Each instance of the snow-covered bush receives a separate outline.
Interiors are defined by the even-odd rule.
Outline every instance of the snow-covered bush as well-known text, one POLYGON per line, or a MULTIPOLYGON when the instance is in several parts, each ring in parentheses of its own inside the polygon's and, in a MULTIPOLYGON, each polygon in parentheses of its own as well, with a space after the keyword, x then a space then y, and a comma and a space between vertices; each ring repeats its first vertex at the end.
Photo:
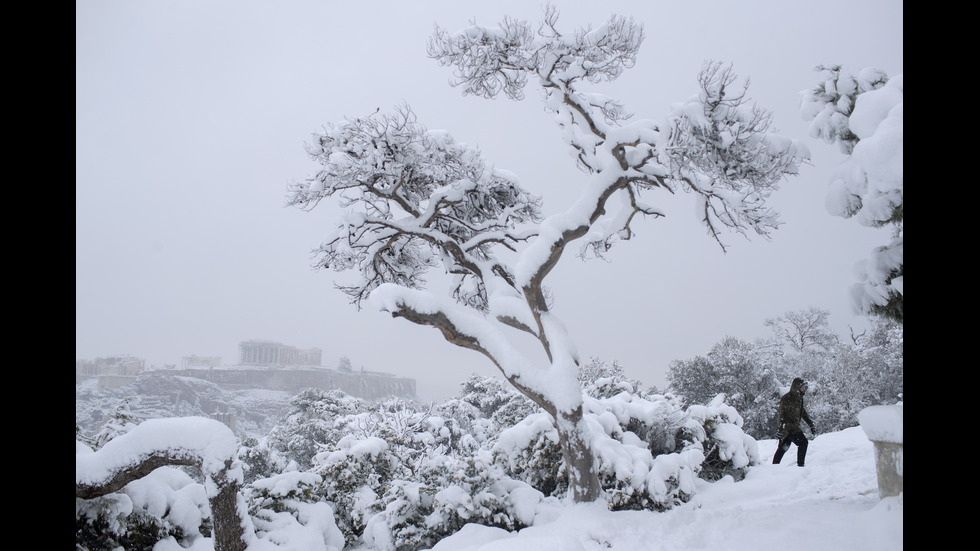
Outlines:
POLYGON ((457 398, 453 398, 435 406, 434 415, 441 419, 449 438, 446 454, 454 457, 471 455, 483 446, 487 441, 495 436, 497 431, 491 419, 484 418, 476 407, 469 403, 457 398))
POLYGON ((241 461, 244 471, 244 484, 250 484, 257 480, 271 477, 286 470, 291 463, 284 458, 275 450, 269 447, 267 438, 260 439, 253 436, 242 436, 237 458, 241 461))
POLYGON ((552 418, 547 413, 539 412, 529 416, 516 425, 503 431, 492 448, 494 463, 502 467, 507 475, 528 484, 547 496, 564 496, 568 488, 559 441, 559 437, 552 418))
POLYGON ((538 410, 538 406, 512 386, 498 378, 483 376, 474 374, 461 385, 459 400, 471 404, 479 411, 480 417, 491 420, 494 426, 490 428, 494 433, 498 433, 505 428, 512 426, 538 410))
POLYGON ((493 463, 488 451, 484 450, 472 457, 459 459, 446 456, 434 457, 427 461, 419 473, 419 481, 395 481, 383 497, 384 511, 371 520, 364 539, 380 550, 410 550, 431 547, 442 539, 456 532, 469 522, 513 531, 530 525, 538 509, 545 501, 545 496, 528 485, 505 476, 493 463))
POLYGON ((528 508, 517 508, 527 502, 518 503, 515 489, 524 491, 523 497, 535 504, 544 499, 543 495, 524 484, 506 477, 493 463, 491 454, 485 450, 475 456, 460 460, 430 461, 423 475, 428 487, 436 489, 432 501, 432 511, 426 516, 426 526, 444 537, 459 530, 465 523, 474 522, 488 526, 500 527, 512 531, 529 525, 533 518, 528 508))
POLYGON ((274 542, 287 549, 302 549, 306 551, 340 551, 345 545, 345 537, 336 524, 333 508, 315 495, 315 490, 322 480, 317 474, 306 471, 291 471, 253 482, 243 492, 249 505, 249 512, 258 538, 274 542))
MULTIPOLYGON (((532 524, 535 516, 569 496, 566 468, 553 418, 510 388, 476 376, 468 381, 461 396, 435 406, 397 399, 370 404, 339 393, 307 389, 292 400, 292 409, 267 438, 241 437, 235 457, 244 471, 242 497, 255 538, 264 544, 323 551, 363 546, 380 551, 406 551, 430 547, 471 523, 513 531, 532 524), (296 460, 315 450, 306 469, 296 460), (314 441, 298 445, 303 435, 313 435, 314 441)), ((729 473, 737 479, 746 466, 758 459, 753 440, 740 431, 741 416, 720 396, 707 405, 686 407, 676 395, 644 393, 618 370, 596 362, 585 387, 585 423, 595 451, 603 498, 611 509, 666 510, 691 498, 698 475, 714 480, 729 473)), ((78 502, 79 541, 93 549, 141 548, 168 551, 211 536, 210 506, 202 486, 178 469, 168 468, 103 498, 78 502), (176 499, 190 500, 176 508, 176 499)), ((85 440, 76 426, 78 446, 85 440)))
POLYGON ((400 459, 393 455, 387 442, 380 438, 373 436, 361 439, 351 436, 341 439, 334 450, 322 452, 315 457, 312 471, 321 476, 323 482, 317 489, 318 496, 333 506, 338 526, 343 533, 348 546, 356 543, 363 533, 369 519, 382 510, 381 499, 395 472, 401 471, 400 459))
POLYGON ((120 548, 135 551, 149 551, 161 540, 169 539, 187 546, 199 538, 212 535, 207 502, 203 487, 177 468, 159 468, 143 479, 132 483, 119 492, 93 499, 76 499, 76 549, 80 551, 114 551, 120 548))
MULTIPOLYGON (((155 469, 145 476, 126 485, 118 491, 90 499, 76 498, 76 549, 90 551, 114 551, 119 549, 151 551, 161 541, 170 541, 188 548, 196 541, 212 535, 213 526, 210 507, 204 486, 181 468, 165 466, 155 469)), ((96 451, 76 439, 76 477, 78 473, 78 455, 92 454, 96 451)))
MULTIPOLYGON (((741 479, 747 467, 760 460, 755 441, 741 430, 742 419, 734 408, 724 403, 724 397, 720 396, 707 405, 691 406, 684 410, 679 399, 671 395, 639 394, 631 382, 605 377, 594 380, 590 387, 600 398, 586 399, 586 418, 591 431, 604 498, 612 509, 642 509, 665 510, 690 499, 694 492, 694 480, 699 477, 715 480, 726 475, 741 479)), ((567 490, 564 473, 564 465, 553 420, 546 413, 537 413, 501 433, 493 447, 494 461, 509 476, 526 483, 547 496, 562 497, 567 490)))
POLYGON ((123 398, 117 405, 97 434, 92 438, 96 449, 100 448, 118 435, 127 433, 137 426, 141 421, 132 411, 134 405, 140 403, 140 397, 137 395, 123 398))
POLYGON ((726 476, 731 476, 737 481, 743 478, 749 466, 760 463, 761 459, 756 441, 742 430, 743 421, 735 408, 725 403, 725 395, 718 395, 712 402, 705 406, 692 406, 688 408, 689 420, 687 427, 696 440, 700 440, 704 451, 704 459, 698 476, 707 480, 718 480, 726 476))
POLYGON ((268 445, 287 461, 295 461, 302 470, 312 466, 312 458, 326 446, 339 440, 345 434, 335 424, 338 418, 363 411, 365 406, 363 401, 338 390, 327 391, 316 388, 310 388, 301 392, 290 400, 291 409, 285 418, 273 428, 268 437, 268 445))

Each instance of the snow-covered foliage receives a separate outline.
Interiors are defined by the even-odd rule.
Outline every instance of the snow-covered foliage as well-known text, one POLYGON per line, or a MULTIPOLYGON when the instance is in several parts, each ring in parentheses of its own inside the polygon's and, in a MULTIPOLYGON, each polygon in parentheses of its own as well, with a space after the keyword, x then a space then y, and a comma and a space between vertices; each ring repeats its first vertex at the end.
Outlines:
POLYGON ((773 434, 774 427, 773 407, 779 396, 779 359, 765 340, 752 343, 728 336, 713 346, 706 356, 697 356, 690 360, 676 360, 671 362, 668 373, 669 389, 683 396, 690 403, 705 403, 720 394, 726 394, 726 401, 740 412, 744 420, 743 430, 758 438, 773 434))
POLYGON ((889 78, 882 70, 867 67, 854 75, 840 66, 820 67, 824 80, 814 88, 802 92, 801 114, 810 124, 811 135, 836 144, 847 157, 833 177, 826 201, 827 208, 832 215, 856 219, 859 224, 870 227, 889 227, 891 231, 890 241, 885 245, 875 248, 869 257, 856 266, 858 281, 851 289, 852 302, 858 311, 886 316, 901 323, 903 319, 903 245, 904 241, 903 168, 903 74, 889 78))
POLYGON ((337 425, 337 420, 342 417, 361 412, 365 407, 363 401, 338 390, 327 391, 316 388, 308 388, 289 400, 290 409, 284 421, 277 424, 268 434, 268 447, 279 455, 297 463, 298 468, 305 469, 311 467, 313 458, 328 444, 337 441, 344 433, 343 428, 337 425))
MULTIPOLYGON (((151 441, 178 456, 181 449, 196 448, 202 457, 225 456, 234 466, 254 548, 334 550, 357 547, 388 551, 428 548, 473 522, 514 532, 554 513, 571 495, 554 418, 501 380, 474 375, 463 384, 458 397, 439 404, 426 405, 398 399, 370 403, 333 392, 309 389, 291 399, 291 409, 267 437, 248 435, 236 440, 219 422, 198 418, 168 418, 163 429, 151 420, 136 424, 107 441, 104 449, 132 449, 138 458, 137 441, 151 441), (300 467, 312 448, 285 444, 298 441, 307 435, 317 439, 308 467, 300 467), (189 434, 171 435, 177 426, 187 426, 189 434)), ((621 366, 594 359, 588 368, 584 416, 601 483, 601 501, 614 510, 667 510, 689 501, 695 495, 698 477, 714 480, 727 475, 740 480, 748 466, 759 462, 755 442, 741 431, 742 418, 720 395, 707 405, 686 407, 675 396, 641 392, 639 383, 623 377, 621 366)), ((78 534, 91 551, 120 545, 140 549, 137 540, 169 550, 205 542, 213 531, 207 486, 193 472, 168 466, 99 499, 77 499, 78 534)), ((79 441, 76 471, 88 473, 93 450, 79 441)))
POLYGON ((632 120, 619 102, 581 87, 613 80, 634 64, 645 33, 632 19, 614 15, 602 26, 565 33, 557 31, 558 11, 550 6, 535 31, 530 23, 507 18, 497 27, 469 26, 453 34, 437 28, 428 45, 429 57, 454 70, 454 83, 468 93, 493 98, 499 93, 521 100, 525 86, 535 82, 585 176, 577 199, 567 211, 541 219, 541 200, 522 187, 514 174, 492 167, 474 147, 458 142, 447 132, 426 129, 407 105, 388 115, 378 112, 326 126, 307 147, 320 170, 289 188, 289 204, 309 211, 329 197, 345 212, 336 233, 327 237, 318 249, 315 266, 352 273, 355 281, 340 286, 357 305, 368 304, 417 324, 437 327, 452 344, 477 351, 489 358, 511 384, 555 419, 570 490, 578 501, 598 499, 601 489, 589 427, 583 418, 583 396, 578 377, 580 359, 573 340, 553 313, 544 280, 574 241, 581 242, 580 254, 602 256, 617 242, 630 239, 635 218, 664 216, 664 210, 643 201, 641 195, 655 190, 694 195, 698 219, 720 245, 722 231, 766 236, 779 225, 778 216, 765 203, 784 177, 795 172, 807 153, 800 144, 772 132, 769 112, 750 104, 730 66, 707 62, 699 75, 695 95, 673 106, 663 121, 632 120), (536 339, 546 361, 531 361, 513 341, 515 330, 536 339))
POLYGON ((280 474, 256 481, 247 487, 244 493, 249 504, 249 510, 258 540, 269 542, 269 549, 300 549, 314 551, 341 551, 345 544, 343 535, 337 527, 332 506, 317 499, 314 490, 321 481, 320 477, 308 471, 287 471, 280 474))
POLYGON ((138 403, 140 399, 139 395, 125 397, 116 407, 100 431, 94 436, 93 442, 95 449, 100 448, 115 437, 128 432, 134 429, 139 424, 140 420, 132 411, 132 407, 134 403, 138 403))
POLYGON ((882 318, 873 318, 869 330, 851 337, 850 343, 829 331, 825 312, 811 308, 786 314, 766 323, 774 332, 773 339, 760 339, 751 343, 729 336, 712 347, 708 354, 691 359, 672 361, 668 373, 669 389, 689 403, 705 403, 721 392, 726 394, 726 401, 738 410, 744 420, 743 431, 758 439, 772 437, 775 433, 776 408, 779 397, 787 391, 793 378, 802 377, 808 381, 810 389, 806 397, 807 412, 820 431, 833 431, 858 425, 858 412, 869 406, 895 403, 901 400, 904 386, 903 359, 903 330, 901 324, 882 318))
POLYGON ((96 451, 76 439, 75 479, 76 483, 76 524, 82 544, 89 547, 126 545, 139 546, 165 539, 190 543, 203 537, 202 528, 204 519, 210 517, 216 540, 238 542, 236 549, 243 549, 251 534, 239 489, 243 478, 243 470, 236 458, 238 445, 232 431, 220 422, 200 417, 149 419, 105 443, 96 451), (189 485, 186 475, 170 467, 175 465, 192 466, 203 475, 203 487, 189 485))
POLYGON ((151 549, 157 542, 166 540, 186 546, 210 534, 212 526, 204 486, 182 470, 172 467, 163 467, 155 470, 142 479, 132 482, 118 492, 92 499, 76 499, 76 545, 89 551, 118 549, 151 549))

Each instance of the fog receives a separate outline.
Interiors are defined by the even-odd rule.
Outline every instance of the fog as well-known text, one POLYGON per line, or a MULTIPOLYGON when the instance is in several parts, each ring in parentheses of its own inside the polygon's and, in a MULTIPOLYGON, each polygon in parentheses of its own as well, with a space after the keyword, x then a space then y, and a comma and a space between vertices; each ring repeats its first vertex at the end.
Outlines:
MULTIPOLYGON (((311 269, 311 251, 331 232, 336 221, 325 212, 306 213, 285 206, 287 184, 317 170, 303 149, 312 132, 333 121, 409 104, 428 128, 448 130, 459 140, 478 145, 488 161, 519 176, 523 186, 543 197, 546 215, 569 206, 586 177, 576 169, 531 83, 523 102, 466 97, 447 84, 451 73, 426 56, 426 41, 436 24, 452 31, 472 21, 491 26, 507 15, 538 22, 542 7, 529 1, 336 2, 305 0, 272 3, 229 0, 142 2, 76 2, 76 359, 129 354, 145 359, 148 366, 180 365, 183 355, 221 356, 225 365, 238 364, 238 343, 252 338, 323 350, 324 366, 334 368, 342 355, 356 367, 417 379, 419 398, 437 400, 452 394, 470 373, 493 374, 493 366, 481 355, 449 345, 437 331, 369 310, 358 311, 334 285, 340 275, 311 269)), ((842 336, 868 325, 847 303, 855 263, 887 240, 887 234, 829 214, 823 204, 832 170, 845 158, 834 146, 811 139, 799 112, 799 92, 818 83, 817 64, 840 64, 854 71, 874 65, 892 75, 903 72, 903 4, 889 1, 799 3, 768 0, 746 2, 595 2, 559 0, 560 29, 602 24, 615 12, 644 23, 646 38, 636 66, 611 83, 593 89, 622 101, 637 117, 658 119, 668 114, 670 105, 697 92, 697 73, 707 58, 732 63, 735 72, 750 79, 749 96, 773 113, 777 130, 808 145, 812 162, 775 194, 772 204, 785 222, 770 240, 725 236, 727 254, 697 224, 690 195, 655 197, 669 217, 637 223, 638 236, 615 249, 607 261, 584 262, 568 254, 549 278, 556 313, 564 319, 583 356, 621 362, 628 377, 663 387, 669 361, 704 354, 727 334, 748 340, 769 335, 764 319, 813 306, 830 311, 830 325, 842 336)))

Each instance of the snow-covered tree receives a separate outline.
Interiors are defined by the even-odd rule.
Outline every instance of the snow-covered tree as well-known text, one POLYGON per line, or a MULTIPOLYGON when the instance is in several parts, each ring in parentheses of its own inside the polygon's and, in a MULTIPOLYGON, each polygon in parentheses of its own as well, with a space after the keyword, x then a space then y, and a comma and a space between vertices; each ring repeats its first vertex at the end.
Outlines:
POLYGON ((100 448, 115 437, 133 430, 142 421, 132 411, 133 405, 139 403, 140 397, 137 395, 123 398, 113 411, 101 430, 95 435, 94 439, 95 449, 100 448))
POLYGON ((344 372, 352 372, 353 368, 351 363, 348 357, 342 356, 338 362, 337 370, 344 372))
POLYGON ((516 390, 513 386, 498 378, 474 375, 462 383, 459 399, 477 408, 481 417, 489 421, 490 439, 506 428, 515 424, 538 410, 538 406, 516 390))
POLYGON ((829 311, 815 307, 810 307, 804 310, 792 311, 780 316, 766 319, 764 323, 781 342, 789 344, 792 350, 798 353, 806 350, 829 351, 838 341, 838 336, 829 328, 829 311))
POLYGON ((802 377, 811 384, 806 401, 808 413, 822 433, 856 426, 858 412, 869 406, 896 403, 903 393, 903 369, 902 326, 898 322, 880 317, 871 318, 871 327, 859 335, 852 335, 850 343, 842 340, 828 327, 824 310, 809 308, 766 320, 764 324, 773 330, 775 336, 750 343, 728 336, 712 347, 708 354, 691 359, 671 361, 667 376, 670 390, 679 395, 688 403, 706 403, 718 394, 724 394, 727 403, 735 407, 743 419, 743 431, 755 438, 771 438, 775 432, 776 411, 779 397, 788 391, 793 378, 802 377), (784 352, 784 343, 791 344, 784 352))
POLYGON ((285 418, 272 429, 267 439, 267 445, 287 462, 296 461, 298 468, 305 469, 311 467, 313 457, 323 449, 339 440, 345 434, 337 425, 337 420, 341 417, 366 410, 363 401, 338 390, 327 391, 317 388, 309 388, 299 393, 290 400, 291 409, 285 418))
POLYGON ((751 343, 728 335, 713 347, 706 356, 698 356, 690 360, 675 360, 671 362, 667 376, 670 389, 683 397, 690 404, 706 404, 720 394, 725 396, 725 402, 735 408, 743 418, 743 430, 756 438, 769 437, 775 430, 774 406, 780 394, 776 363, 771 348, 759 343, 751 343))
POLYGON ((800 374, 810 382, 811 389, 808 394, 807 411, 822 432, 841 430, 858 424, 858 413, 869 406, 890 405, 901 401, 904 390, 903 355, 903 326, 896 321, 885 318, 872 318, 872 326, 851 345, 840 344, 827 353, 810 352, 787 357, 786 368, 800 374))
POLYGON ((564 33, 557 31, 557 11, 549 6, 536 32, 529 23, 506 18, 496 27, 469 26, 454 34, 437 28, 429 43, 429 57, 454 69, 454 82, 466 93, 494 99, 500 92, 519 100, 527 83, 535 82, 586 177, 576 202, 566 211, 541 220, 541 200, 523 188, 513 174, 494 168, 472 147, 422 125, 407 105, 390 114, 377 113, 326 126, 307 147, 320 168, 314 175, 291 186, 288 204, 309 210, 330 196, 348 213, 336 232, 318 248, 316 267, 356 272, 356 281, 341 286, 356 305, 368 304, 414 323, 438 328, 450 343, 485 354, 511 384, 548 413, 554 420, 574 500, 594 501, 601 492, 593 440, 600 437, 584 422, 583 397, 578 380, 579 356, 561 321, 553 314, 544 280, 576 241, 582 254, 601 256, 617 242, 631 238, 637 217, 663 217, 666 211, 643 200, 644 194, 685 192, 695 198, 699 220, 720 246, 722 230, 766 236, 778 225, 778 216, 765 202, 786 174, 793 174, 805 153, 795 142, 771 132, 769 112, 750 104, 732 69, 720 63, 706 63, 698 77, 698 91, 661 121, 631 120, 623 105, 611 98, 582 90, 583 85, 611 81, 633 66, 644 36, 642 27, 626 17, 614 16, 597 28, 564 33), (532 361, 510 340, 515 330, 536 339, 547 362, 532 361), (452 278, 443 286, 429 280, 444 274, 452 278))
POLYGON ((335 551, 345 548, 344 535, 335 522, 333 508, 326 502, 319 500, 314 490, 323 481, 317 474, 307 471, 291 470, 255 481, 245 488, 246 498, 249 504, 249 513, 258 539, 270 542, 267 546, 254 545, 253 548, 290 549, 309 551, 335 551))
POLYGON ((820 67, 824 80, 812 89, 802 92, 801 114, 810 124, 810 134, 829 143, 836 143, 847 157, 833 177, 826 199, 826 206, 832 215, 854 219, 863 226, 891 228, 890 242, 873 250, 869 257, 856 266, 859 281, 850 289, 852 302, 857 310, 864 313, 884 316, 903 323, 904 230, 903 163, 903 74, 889 78, 882 70, 867 67, 854 75, 840 66, 820 67))

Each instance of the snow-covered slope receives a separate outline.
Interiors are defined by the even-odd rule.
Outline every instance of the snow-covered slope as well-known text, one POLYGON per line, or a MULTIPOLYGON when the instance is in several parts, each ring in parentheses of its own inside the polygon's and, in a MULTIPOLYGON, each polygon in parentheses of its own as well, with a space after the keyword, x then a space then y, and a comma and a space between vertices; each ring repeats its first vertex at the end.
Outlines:
POLYGON ((859 426, 819 436, 810 443, 805 468, 796 467, 796 447, 791 448, 778 466, 770 463, 777 441, 764 439, 758 443, 766 463, 752 468, 744 480, 734 484, 729 478, 713 483, 702 482, 692 502, 664 513, 632 511, 610 512, 600 506, 586 505, 565 506, 554 512, 554 518, 511 535, 499 529, 471 525, 434 546, 432 551, 690 551, 694 550, 717 551, 849 551, 894 551, 903 549, 903 496, 879 499, 872 444, 859 426))

